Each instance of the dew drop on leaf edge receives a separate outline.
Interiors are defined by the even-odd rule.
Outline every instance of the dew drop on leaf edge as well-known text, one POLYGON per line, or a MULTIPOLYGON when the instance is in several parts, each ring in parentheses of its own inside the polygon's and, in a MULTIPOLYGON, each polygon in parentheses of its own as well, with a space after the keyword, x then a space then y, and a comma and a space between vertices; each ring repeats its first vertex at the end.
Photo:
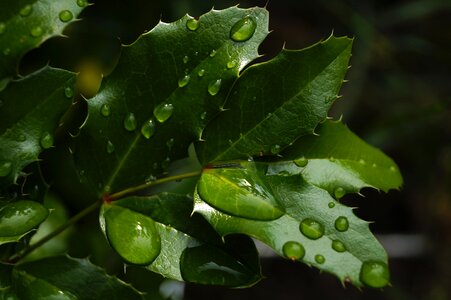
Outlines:
POLYGON ((349 222, 347 218, 343 216, 339 216, 335 221, 335 223, 334 225, 337 231, 344 232, 348 230, 349 226, 349 222))
POLYGON ((253 18, 249 16, 246 16, 240 20, 233 25, 230 32, 230 37, 233 41, 238 42, 243 42, 251 38, 253 35, 256 29, 257 25, 253 18))
POLYGON ((136 129, 137 125, 137 121, 134 114, 130 112, 131 113, 127 113, 124 119, 124 120, 123 124, 125 129, 128 131, 133 131, 136 129))
POLYGON ((154 115, 157 120, 161 123, 163 123, 169 119, 172 115, 174 110, 174 106, 172 104, 168 103, 162 103, 156 107, 155 108, 153 112, 154 115))
POLYGON ((333 240, 332 243, 332 249, 336 251, 337 252, 345 252, 347 250, 345 246, 341 241, 337 240, 333 240))
POLYGON ((316 254, 314 258, 317 263, 320 264, 324 264, 325 260, 325 257, 323 255, 319 254, 316 254))
POLYGON ((301 157, 299 158, 295 160, 294 159, 294 164, 295 162, 296 166, 301 167, 305 167, 308 163, 308 159, 305 158, 305 157, 301 157))
POLYGON ((209 83, 208 88, 208 93, 212 96, 213 96, 217 95, 220 90, 222 82, 221 78, 216 80, 213 80, 213 81, 209 83))
POLYGON ((40 140, 40 144, 43 149, 47 149, 53 146, 53 141, 54 143, 53 136, 48 132, 44 132, 41 136, 40 140))
POLYGON ((141 134, 147 139, 148 139, 153 136, 153 135, 155 131, 155 123, 153 119, 150 119, 144 123, 143 124, 141 128, 141 134))
POLYGON ((289 241, 284 244, 283 247, 282 251, 286 258, 293 260, 301 260, 305 255, 305 249, 301 243, 294 241, 289 241))
POLYGON ((12 163, 10 162, 3 162, 1 163, 0 164, 0 177, 5 177, 9 175, 11 173, 12 169, 12 163))
POLYGON ((388 266, 384 263, 379 261, 367 261, 362 264, 360 272, 360 280, 366 285, 370 287, 376 288, 380 288, 384 287, 388 284, 390 279, 389 274, 388 266))
POLYGON ((308 238, 314 240, 321 238, 324 234, 324 225, 317 221, 310 218, 306 218, 300 223, 300 227, 299 228, 302 234, 308 238))
POLYGON ((68 22, 72 20, 73 18, 73 14, 71 11, 67 10, 64 10, 59 13, 59 19, 63 22, 68 22))
POLYGON ((194 31, 196 31, 199 27, 199 21, 193 18, 186 21, 186 26, 189 30, 194 31))

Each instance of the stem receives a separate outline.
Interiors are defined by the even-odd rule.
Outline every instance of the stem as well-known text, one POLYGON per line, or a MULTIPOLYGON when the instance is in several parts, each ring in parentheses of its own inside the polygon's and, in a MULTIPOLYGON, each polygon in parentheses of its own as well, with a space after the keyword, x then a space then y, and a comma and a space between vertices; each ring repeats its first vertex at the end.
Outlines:
POLYGON ((153 181, 139 185, 134 187, 128 188, 119 192, 109 195, 108 199, 112 201, 112 200, 116 200, 124 196, 147 188, 153 186, 161 184, 168 182, 186 179, 189 178, 196 177, 201 175, 202 171, 194 171, 196 172, 185 173, 168 177, 163 178, 153 181))
POLYGON ((53 238, 87 215, 97 209, 102 203, 101 201, 97 201, 84 209, 70 219, 65 223, 56 228, 55 230, 35 243, 29 246, 10 258, 9 261, 11 263, 15 263, 21 259, 53 238))

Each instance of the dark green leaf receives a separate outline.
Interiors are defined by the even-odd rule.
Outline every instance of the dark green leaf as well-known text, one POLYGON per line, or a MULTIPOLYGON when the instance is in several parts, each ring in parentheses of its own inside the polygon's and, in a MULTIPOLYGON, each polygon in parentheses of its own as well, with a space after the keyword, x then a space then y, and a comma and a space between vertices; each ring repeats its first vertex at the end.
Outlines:
POLYGON ((319 126, 317 130, 318 136, 309 136, 303 137, 281 154, 283 162, 272 164, 269 169, 269 174, 276 174, 280 172, 287 172, 291 174, 297 174, 301 173, 305 180, 328 191, 337 198, 341 198, 347 192, 358 192, 364 187, 370 187, 382 190, 386 192, 390 189, 399 188, 402 184, 402 178, 398 168, 394 162, 381 151, 367 144, 349 130, 347 126, 338 121, 326 121, 319 126))
POLYGON ((98 95, 88 101, 88 117, 76 142, 75 157, 77 166, 92 189, 99 193, 117 191, 144 181, 151 176, 160 176, 172 161, 187 156, 188 145, 199 139, 206 124, 221 110, 230 88, 241 69, 258 56, 257 47, 267 34, 267 11, 261 8, 243 9, 233 7, 222 11, 213 10, 196 20, 188 15, 173 23, 161 23, 149 32, 143 35, 132 45, 123 47, 121 57, 115 71, 104 80, 98 95), (233 26, 245 17, 253 20, 257 26, 255 32, 247 41, 237 42, 230 38, 230 33, 233 26))
POLYGON ((57 256, 19 265, 13 269, 13 287, 20 299, 25 300, 50 299, 90 299, 94 300, 101 299, 143 299, 142 295, 130 286, 124 283, 118 279, 107 275, 104 270, 92 264, 87 259, 76 259, 65 256, 57 256))
POLYGON ((16 181, 24 167, 38 159, 38 155, 45 149, 52 147, 53 143, 53 134, 59 123, 60 118, 72 104, 75 75, 67 71, 47 67, 22 79, 11 82, 7 88, 0 95, 0 185, 7 185, 16 181))
POLYGON ((61 36, 63 31, 67 25, 73 22, 82 9, 87 3, 87 1, 66 0, 23 0, 19 1, 0 1, 0 80, 5 80, 5 77, 14 77, 17 73, 17 68, 23 55, 30 50, 37 47, 49 38, 56 36, 61 36), (80 7, 76 2, 85 3, 80 7))
POLYGON ((293 51, 284 49, 280 54, 270 61, 250 67, 240 77, 231 91, 226 105, 227 111, 221 113, 206 129, 202 136, 205 141, 197 143, 197 150, 202 164, 214 161, 244 158, 254 155, 269 155, 278 153, 301 136, 312 133, 317 124, 326 118, 327 112, 337 96, 345 75, 351 53, 352 40, 348 38, 337 38, 332 36, 326 40, 303 50, 293 51))

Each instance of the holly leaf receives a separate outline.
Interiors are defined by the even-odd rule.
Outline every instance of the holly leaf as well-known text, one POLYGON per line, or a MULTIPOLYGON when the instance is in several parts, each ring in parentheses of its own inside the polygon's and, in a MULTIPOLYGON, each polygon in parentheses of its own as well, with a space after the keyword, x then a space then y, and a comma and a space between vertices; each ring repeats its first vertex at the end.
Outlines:
POLYGON ((142 294, 129 285, 112 276, 107 275, 104 270, 92 264, 86 259, 77 259, 66 256, 56 256, 18 265, 13 268, 12 275, 12 286, 19 299, 48 299, 52 298, 65 299, 144 299, 142 294))
POLYGON ((344 37, 338 38, 332 36, 325 40, 305 49, 296 51, 283 49, 273 60, 249 67, 239 78, 230 93, 226 106, 227 110, 218 115, 205 130, 202 137, 205 141, 197 143, 196 150, 200 160, 203 164, 214 161, 223 161, 244 158, 255 155, 273 155, 278 153, 301 136, 312 133, 319 122, 327 118, 327 112, 337 96, 345 75, 351 53, 352 40, 344 37))
POLYGON ((399 170, 394 161, 379 150, 366 143, 349 130, 347 126, 338 121, 324 121, 316 131, 317 135, 305 136, 281 153, 282 161, 269 165, 268 174, 276 174, 280 172, 286 172, 290 174, 301 174, 306 181, 327 191, 339 199, 347 193, 356 193, 365 187, 380 189, 386 192, 391 189, 399 188, 402 184, 402 177, 399 170))
POLYGON ((46 67, 34 73, 17 81, 12 81, 4 91, 0 92, 0 140, 0 186, 6 186, 17 181, 24 167, 37 160, 40 152, 53 146, 53 133, 59 125, 59 120, 72 104, 75 79, 74 73, 50 67, 46 67))
POLYGON ((110 244, 127 263, 143 265, 150 270, 169 278, 197 283, 230 286, 248 286, 257 282, 261 278, 257 251, 251 239, 243 236, 227 238, 224 243, 218 235, 202 217, 198 215, 191 216, 192 210, 192 199, 187 196, 169 193, 162 193, 154 196, 142 197, 135 196, 122 199, 103 205, 100 216, 101 227, 110 244))
MULTIPOLYGON (((351 208, 346 207, 334 199, 324 190, 310 184, 303 179, 301 175, 286 176, 274 175, 265 175, 266 164, 258 164, 257 168, 251 162, 241 162, 242 172, 255 172, 268 187, 267 193, 271 193, 279 202, 284 209, 284 214, 279 218, 272 220, 257 220, 246 217, 247 206, 236 206, 233 215, 220 209, 226 202, 233 201, 228 196, 234 192, 216 186, 217 192, 224 202, 215 208, 209 205, 212 193, 201 193, 201 189, 195 193, 194 202, 194 212, 201 213, 221 236, 238 233, 248 235, 261 241, 269 246, 280 255, 293 260, 297 260, 335 275, 343 282, 350 282, 356 286, 382 287, 388 284, 387 254, 371 233, 367 222, 361 220, 354 215, 351 208)), ((243 188, 239 186, 239 177, 227 176, 227 172, 220 175, 226 177, 233 182, 237 182, 235 189, 243 188)), ((261 209, 261 203, 255 203, 255 210, 261 209)), ((206 176, 204 184, 209 184, 209 177, 206 176)), ((206 174, 216 171, 212 168, 206 174)))
POLYGON ((238 74, 247 64, 258 56, 257 47, 267 34, 268 18, 266 9, 260 8, 242 9, 233 7, 220 11, 213 10, 197 19, 188 16, 169 24, 161 22, 152 30, 144 34, 130 46, 124 46, 117 66, 113 73, 104 79, 98 95, 88 101, 88 117, 76 141, 74 157, 81 176, 98 194, 118 191, 164 173, 171 161, 187 156, 188 145, 199 139, 206 124, 221 110, 230 89, 238 74))
POLYGON ((73 22, 78 15, 87 4, 87 0, 61 0, 57 1, 47 0, 22 0, 20 1, 1 1, 0 7, 0 81, 4 81, 9 77, 14 77, 18 72, 17 68, 23 55, 32 49, 37 47, 50 38, 56 36, 61 36, 67 25, 73 22))

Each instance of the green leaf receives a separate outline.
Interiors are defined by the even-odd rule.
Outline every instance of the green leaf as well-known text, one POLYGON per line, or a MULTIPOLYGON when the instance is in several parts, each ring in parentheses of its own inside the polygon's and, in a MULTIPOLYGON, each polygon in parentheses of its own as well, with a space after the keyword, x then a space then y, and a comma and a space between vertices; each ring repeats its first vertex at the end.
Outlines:
MULTIPOLYGON (((248 286, 257 282, 260 278, 260 268, 258 260, 258 255, 253 242, 246 237, 235 237, 226 240, 224 245, 221 239, 206 221, 199 215, 191 216, 192 210, 192 200, 187 196, 169 193, 162 193, 154 196, 144 197, 134 196, 115 201, 110 204, 104 205, 110 207, 101 210, 100 220, 101 226, 111 245, 128 262, 135 256, 140 257, 155 253, 156 247, 150 243, 141 248, 129 253, 122 251, 121 246, 114 242, 108 232, 108 223, 118 222, 117 234, 122 235, 122 239, 132 239, 136 234, 136 230, 131 226, 136 225, 136 218, 145 218, 155 228, 160 242, 157 257, 146 267, 150 270, 169 278, 205 284, 212 284, 230 286, 248 286), (105 214, 112 207, 127 211, 127 219, 114 216, 109 216, 105 214)), ((143 226, 143 221, 138 225, 143 226)))
POLYGON ((4 80, 5 77, 13 77, 18 73, 17 68, 22 57, 26 53, 30 50, 39 46, 46 40, 55 36, 61 36, 63 31, 67 25, 74 21, 77 16, 87 3, 86 1, 64 0, 55 1, 49 0, 22 0, 20 1, 1 1, 0 7, 0 80, 4 80), (77 5, 79 2, 81 6, 77 5))
POLYGON ((337 38, 332 36, 325 41, 316 44, 306 49, 294 51, 284 49, 273 59, 267 62, 249 67, 239 78, 230 93, 227 104, 227 111, 221 113, 206 129, 201 137, 206 141, 197 143, 197 151, 201 162, 222 161, 243 158, 254 155, 272 155, 278 153, 301 136, 312 133, 317 124, 326 118, 328 110, 336 98, 348 67, 348 63, 351 53, 352 40, 348 38, 337 38))
POLYGON ((206 124, 221 110, 231 86, 241 70, 251 61, 258 56, 257 47, 267 34, 268 18, 266 10, 261 8, 242 9, 233 7, 220 11, 213 10, 199 17, 198 21, 189 16, 169 24, 160 22, 154 29, 143 35, 132 45, 123 47, 121 56, 117 66, 112 74, 104 79, 99 93, 88 101, 88 118, 81 130, 80 136, 76 139, 75 160, 79 170, 93 190, 99 193, 114 192, 144 182, 147 178, 162 175, 172 161, 187 156, 188 145, 199 139, 206 124), (232 26, 244 18, 251 18, 256 24, 256 30, 247 41, 235 41, 230 38, 232 26))
POLYGON ((112 299, 143 299, 142 295, 135 289, 116 278, 107 275, 104 270, 92 264, 86 259, 77 259, 64 256, 58 256, 18 265, 13 270, 13 287, 19 298, 24 300, 51 299, 112 299))
POLYGON ((46 67, 20 80, 12 81, 4 91, 0 92, 0 187, 16 182, 23 168, 38 159, 40 152, 53 146, 53 133, 59 125, 59 121, 62 116, 72 104, 75 76, 72 72, 46 67))
POLYGON ((35 228, 47 218, 48 214, 48 210, 38 202, 26 200, 20 200, 18 201, 7 204, 0 208, 0 245, 7 243, 20 241, 19 240, 24 236, 35 228))
POLYGON ((326 121, 319 126, 317 130, 318 136, 309 135, 300 139, 285 151, 281 153, 283 162, 270 165, 268 174, 276 174, 280 172, 287 172, 291 174, 301 174, 306 181, 328 191, 338 199, 348 193, 355 193, 366 187, 381 189, 386 192, 391 189, 399 188, 402 184, 402 177, 398 168, 392 159, 379 150, 367 144, 348 129, 348 127, 339 121, 326 121))
MULTIPOLYGON (((219 211, 209 205, 196 193, 194 211, 203 215, 219 234, 223 236, 236 233, 246 234, 263 242, 272 248, 280 255, 290 259, 297 260, 335 275, 343 282, 351 282, 357 286, 367 285, 374 286, 361 274, 365 263, 376 262, 386 268, 387 258, 385 251, 370 232, 367 222, 360 220, 353 214, 351 209, 341 204, 334 199, 325 191, 306 182, 300 175, 288 176, 273 175, 262 178, 285 210, 285 214, 276 220, 262 221, 233 216, 219 211)), ((264 172, 265 164, 257 166, 264 172)))

